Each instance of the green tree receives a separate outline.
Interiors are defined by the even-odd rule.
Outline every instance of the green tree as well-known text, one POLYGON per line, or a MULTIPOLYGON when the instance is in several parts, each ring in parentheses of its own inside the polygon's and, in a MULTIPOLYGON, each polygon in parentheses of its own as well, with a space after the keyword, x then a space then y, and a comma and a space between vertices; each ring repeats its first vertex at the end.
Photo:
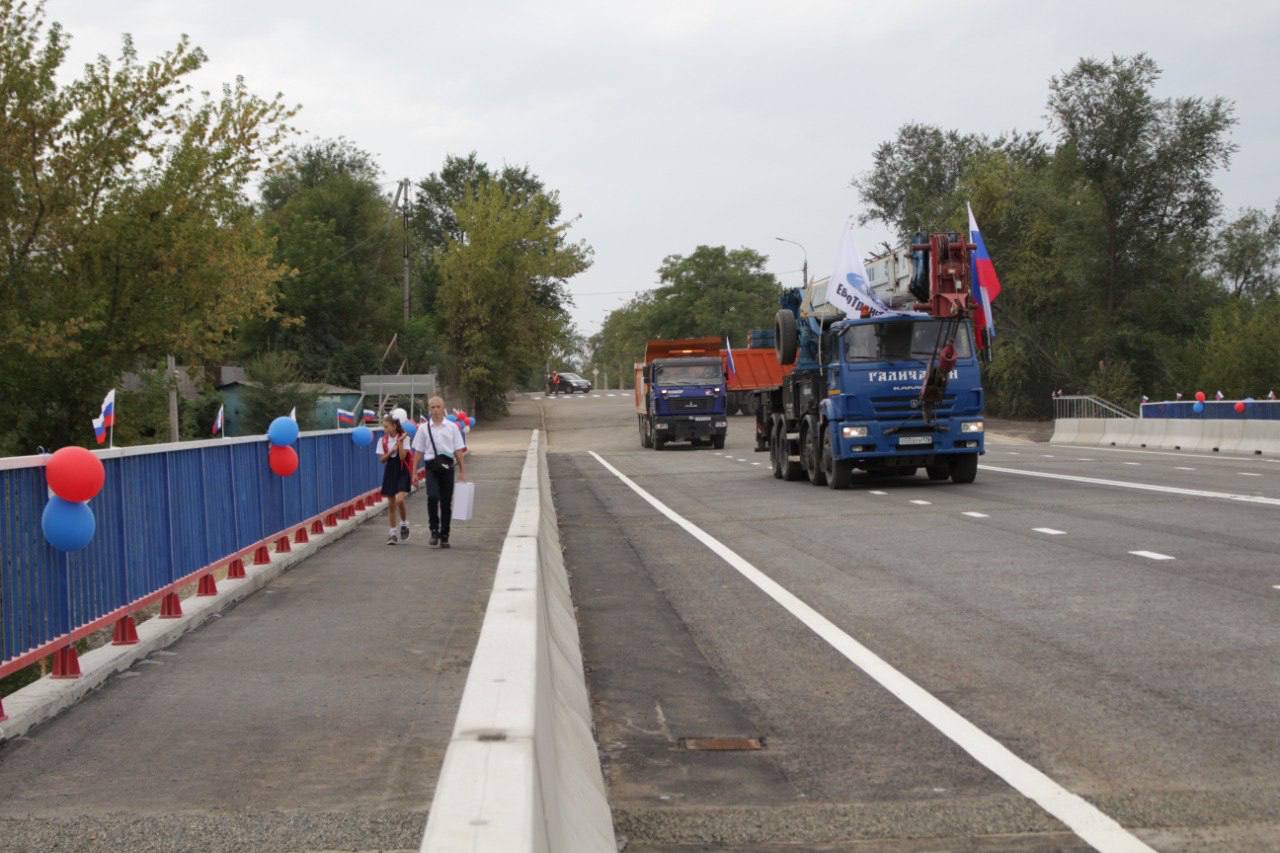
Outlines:
POLYGON ((554 225, 558 207, 550 196, 538 195, 531 198, 509 191, 499 180, 482 180, 452 208, 458 230, 432 258, 441 278, 437 304, 446 381, 475 401, 481 415, 505 413, 505 393, 516 384, 518 377, 543 368, 550 350, 569 324, 563 305, 543 302, 541 284, 563 281, 589 267, 590 250, 585 244, 568 242, 566 225, 554 225))
POLYGON ((1269 217, 1263 210, 1251 209, 1243 211, 1240 217, 1223 227, 1216 240, 1212 263, 1212 272, 1219 284, 1233 297, 1259 302, 1280 294, 1280 202, 1269 217))
POLYGON ((383 350, 402 324, 401 255, 402 228, 378 186, 379 170, 370 154, 339 138, 292 149, 283 165, 262 183, 265 231, 276 241, 275 259, 290 270, 277 286, 277 313, 251 325, 244 337, 247 350, 279 349, 297 353, 301 371, 310 378, 351 385, 364 373, 377 371, 383 350))
POLYGON ((664 259, 657 272, 662 285, 655 289, 647 311, 650 337, 676 338, 712 335, 741 342, 748 331, 754 328, 770 328, 779 305, 780 285, 776 278, 764 269, 767 257, 749 248, 728 250, 724 247, 699 245, 689 256, 671 255, 664 259))
POLYGON ((249 93, 241 80, 224 88, 220 97, 193 96, 186 81, 204 62, 204 54, 183 38, 175 48, 148 62, 140 61, 128 36, 115 63, 101 56, 73 79, 59 81, 69 39, 57 24, 45 25, 43 5, 0 0, 0 98, 6 104, 0 134, 0 305, 0 401, 10 414, 0 449, 7 452, 90 440, 87 424, 103 394, 123 372, 171 353, 184 363, 199 365, 227 351, 234 333, 248 318, 271 313, 271 286, 280 273, 244 195, 251 176, 274 163, 293 112, 277 98, 267 101, 249 93))
POLYGON ((244 387, 245 414, 240 429, 246 434, 264 433, 272 420, 296 408, 298 425, 303 429, 317 428, 313 415, 318 396, 316 391, 306 386, 298 357, 294 353, 266 351, 258 355, 246 367, 247 383, 244 387))

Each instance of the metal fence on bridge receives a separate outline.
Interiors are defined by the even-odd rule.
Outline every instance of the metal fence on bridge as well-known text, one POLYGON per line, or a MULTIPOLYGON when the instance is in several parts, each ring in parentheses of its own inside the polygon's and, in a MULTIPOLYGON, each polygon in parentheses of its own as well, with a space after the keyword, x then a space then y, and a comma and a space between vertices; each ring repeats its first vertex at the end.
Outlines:
POLYGON ((1099 397, 1087 395, 1062 395, 1053 398, 1055 419, 1074 418, 1136 418, 1137 414, 1099 397))
POLYGON ((280 477, 268 470, 266 438, 230 438, 98 451, 106 472, 105 486, 90 504, 96 518, 96 534, 84 550, 65 554, 45 542, 40 518, 49 497, 44 468, 49 456, 0 458, 0 678, 161 599, 179 587, 197 581, 217 564, 252 550, 371 492, 381 482, 376 454, 353 443, 347 430, 302 433, 296 445, 300 464, 292 476, 280 477))

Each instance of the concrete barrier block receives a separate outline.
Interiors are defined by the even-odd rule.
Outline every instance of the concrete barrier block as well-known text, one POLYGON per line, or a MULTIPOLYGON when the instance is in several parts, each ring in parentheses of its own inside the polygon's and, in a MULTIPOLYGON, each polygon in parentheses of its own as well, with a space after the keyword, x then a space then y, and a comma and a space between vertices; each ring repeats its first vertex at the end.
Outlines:
POLYGON ((1245 421, 1240 441, 1241 452, 1250 455, 1280 456, 1280 421, 1245 421))
POLYGON ((1050 444, 1071 444, 1078 443, 1079 419, 1073 418, 1061 418, 1054 421, 1054 432, 1050 440, 1050 444))
POLYGON ((1095 446, 1104 444, 1103 437, 1107 419, 1077 419, 1076 444, 1095 446))
POLYGON ((1103 419, 1101 442, 1102 446, 1131 447, 1136 446, 1137 442, 1136 436, 1136 425, 1140 422, 1135 419, 1114 418, 1103 419))

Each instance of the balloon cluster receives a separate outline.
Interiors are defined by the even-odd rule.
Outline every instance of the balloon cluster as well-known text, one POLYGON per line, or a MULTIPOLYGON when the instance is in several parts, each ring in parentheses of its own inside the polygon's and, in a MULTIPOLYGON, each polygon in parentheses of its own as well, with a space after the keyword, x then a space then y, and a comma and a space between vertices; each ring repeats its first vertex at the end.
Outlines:
POLYGON ((1201 414, 1205 411, 1205 403, 1206 395, 1204 391, 1199 390, 1194 393, 1195 401, 1192 407, 1194 413, 1201 414))
POLYGON ((268 456, 269 467, 277 476, 286 477, 292 475, 298 467, 298 455, 291 445, 297 440, 299 433, 298 425, 292 418, 281 416, 274 419, 268 427, 267 437, 271 445, 268 456))
POLYGON ((468 415, 464 410, 459 409, 446 415, 447 419, 457 424, 465 436, 476 424, 476 419, 472 416, 468 415))
POLYGON ((47 482, 53 493, 42 514, 42 530, 46 539, 53 547, 66 552, 77 551, 87 546, 95 534, 96 519, 87 502, 97 495, 105 482, 105 470, 100 460, 88 450, 78 447, 64 447, 53 454, 46 467, 47 482))

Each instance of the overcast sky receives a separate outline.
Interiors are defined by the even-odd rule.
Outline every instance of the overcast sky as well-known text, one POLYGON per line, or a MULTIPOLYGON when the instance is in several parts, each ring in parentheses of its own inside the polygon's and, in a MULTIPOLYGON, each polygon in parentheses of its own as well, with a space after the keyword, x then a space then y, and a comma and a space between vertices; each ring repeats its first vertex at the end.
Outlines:
MULTIPOLYGON (((983 133, 1043 128, 1048 79, 1084 57, 1147 52, 1163 67, 1160 96, 1225 96, 1236 103, 1238 154, 1219 182, 1229 214, 1244 206, 1272 208, 1280 194, 1280 2, 1030 2, 977 0, 961 3, 648 0, 644 2, 299 2, 227 0, 49 0, 46 11, 73 35, 71 66, 118 52, 120 33, 131 32, 143 59, 154 57, 186 32, 210 57, 196 84, 211 88, 242 74, 251 90, 267 97, 278 91, 303 108, 295 123, 311 138, 344 136, 378 157, 389 189, 402 176, 417 180, 438 169, 446 155, 475 151, 489 164, 527 165, 560 195, 567 217, 579 216, 572 233, 595 247, 595 265, 570 283, 579 330, 595 333, 607 312, 654 283, 663 256, 689 253, 699 244, 751 247, 769 256, 769 266, 786 284, 798 285, 801 249, 774 241, 779 234, 805 245, 813 274, 829 273, 842 223, 860 208, 849 179, 870 169, 872 150, 909 120, 983 133)), ((869 226, 858 233, 864 252, 889 235, 869 226)))

